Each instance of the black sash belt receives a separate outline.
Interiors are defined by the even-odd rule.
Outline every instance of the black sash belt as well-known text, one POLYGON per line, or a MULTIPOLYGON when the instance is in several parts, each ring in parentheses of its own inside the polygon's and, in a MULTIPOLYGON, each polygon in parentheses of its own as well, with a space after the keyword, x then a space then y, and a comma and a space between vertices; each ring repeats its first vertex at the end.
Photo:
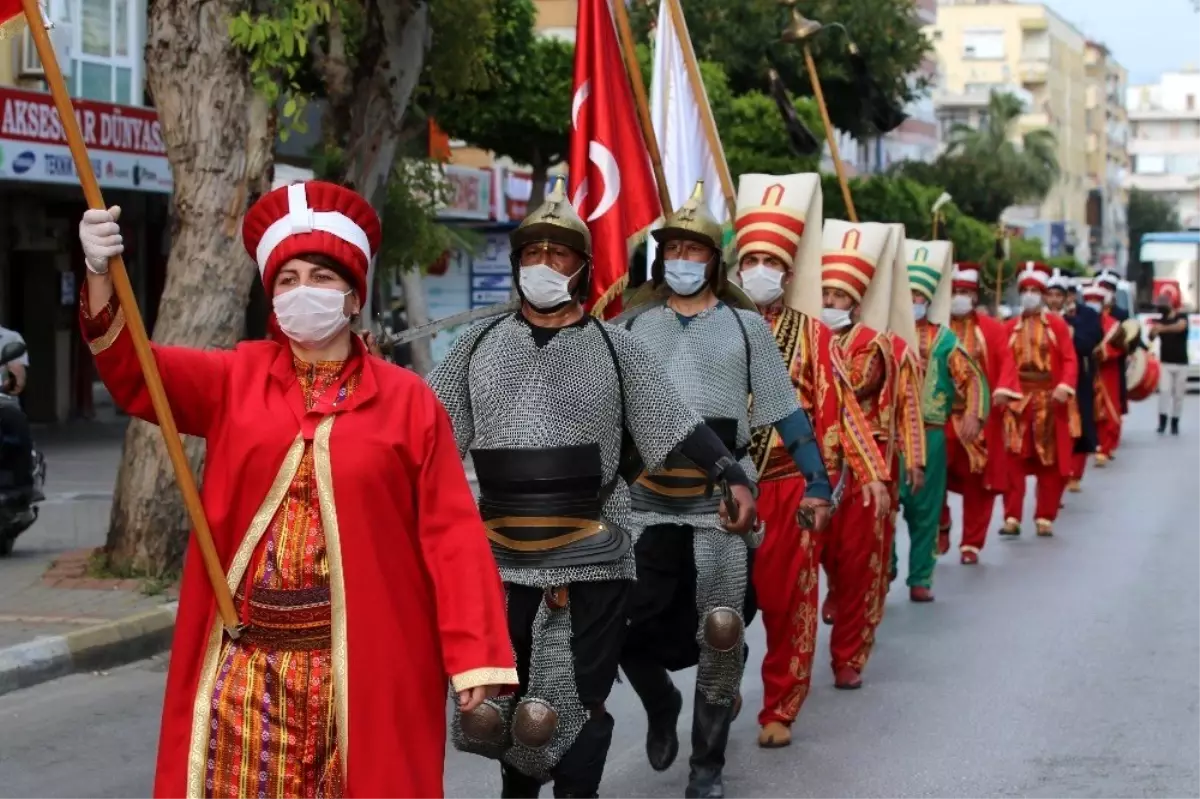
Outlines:
POLYGON ((472 450, 472 457, 480 490, 479 507, 496 560, 502 566, 518 568, 546 568, 597 565, 616 561, 628 551, 631 542, 627 532, 604 518, 602 506, 617 482, 604 483, 599 445, 598 444, 548 448, 472 450))
MULTIPOLYGON (((632 507, 638 511, 680 515, 716 513, 723 498, 720 489, 714 486, 707 472, 677 452, 672 452, 667 458, 662 468, 653 472, 644 471, 630 487, 632 507)), ((737 420, 725 418, 705 419, 705 424, 715 433, 739 461, 746 455, 746 449, 736 447, 737 420)))

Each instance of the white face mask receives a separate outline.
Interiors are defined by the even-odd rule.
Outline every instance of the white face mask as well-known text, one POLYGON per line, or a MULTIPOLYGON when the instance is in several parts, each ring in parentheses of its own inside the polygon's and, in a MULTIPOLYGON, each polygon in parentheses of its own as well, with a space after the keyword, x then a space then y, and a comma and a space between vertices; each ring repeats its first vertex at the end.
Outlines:
POLYGON ((1043 303, 1043 298, 1041 292, 1031 291, 1021 292, 1020 299, 1021 306, 1024 311, 1034 311, 1040 308, 1043 303))
POLYGON ((822 308, 822 320, 830 329, 836 331, 851 325, 851 311, 834 308, 822 308))
POLYGON ((345 311, 345 298, 351 293, 336 290, 302 285, 273 297, 273 308, 281 330, 292 340, 301 345, 315 346, 327 343, 347 326, 350 320, 345 311))
POLYGON ((966 295, 954 295, 951 300, 951 315, 960 317, 966 315, 972 311, 974 307, 974 302, 972 298, 966 295))
POLYGON ((668 285, 675 294, 686 297, 691 296, 699 292, 704 286, 706 278, 707 264, 683 259, 673 259, 664 261, 665 271, 665 278, 668 285))
POLYGON ((769 306, 783 295, 782 281, 783 273, 768 266, 758 265, 745 270, 741 274, 742 286, 749 297, 759 306, 769 306))
POLYGON ((548 309, 568 303, 573 298, 568 285, 578 271, 570 275, 563 275, 546 265, 521 266, 519 273, 519 283, 522 296, 537 309, 548 309))
POLYGON ((925 319, 927 314, 927 304, 923 303, 913 303, 913 310, 915 321, 921 321, 925 319))
POLYGON ((1087 307, 1091 308, 1098 313, 1102 312, 1103 308, 1103 303, 1100 301, 1090 301, 1086 303, 1087 307))

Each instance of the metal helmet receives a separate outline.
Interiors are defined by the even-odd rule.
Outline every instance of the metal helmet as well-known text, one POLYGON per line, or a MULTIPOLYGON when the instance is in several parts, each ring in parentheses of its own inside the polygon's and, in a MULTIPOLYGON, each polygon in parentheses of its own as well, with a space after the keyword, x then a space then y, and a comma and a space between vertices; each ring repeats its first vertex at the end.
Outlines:
POLYGON ((551 190, 542 205, 524 218, 518 227, 510 233, 510 259, 514 288, 519 292, 520 253, 527 245, 541 243, 555 243, 569 248, 583 257, 582 276, 575 293, 579 297, 586 299, 589 295, 592 276, 592 242, 590 230, 566 197, 566 177, 558 174, 553 179, 551 190))
POLYGON ((704 180, 696 182, 691 198, 673 214, 666 219, 663 226, 651 232, 659 246, 651 270, 652 283, 656 287, 661 286, 665 279, 665 267, 662 246, 671 241, 685 240, 699 243, 711 247, 715 254, 709 268, 714 272, 709 280, 714 293, 721 294, 727 281, 727 277, 723 262, 723 228, 707 208, 704 193, 704 180))

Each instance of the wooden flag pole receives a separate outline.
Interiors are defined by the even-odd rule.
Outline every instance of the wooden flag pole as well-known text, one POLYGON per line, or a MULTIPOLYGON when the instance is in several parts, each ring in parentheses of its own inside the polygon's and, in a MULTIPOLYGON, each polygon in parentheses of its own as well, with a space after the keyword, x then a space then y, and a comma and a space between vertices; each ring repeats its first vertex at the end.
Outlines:
POLYGON ((853 223, 858 223, 858 217, 836 140, 836 134, 829 115, 816 65, 807 41, 801 44, 807 70, 824 127, 827 141, 849 220, 853 223))
POLYGON ((649 155, 656 182, 664 219, 674 211, 662 163, 661 153, 650 114, 644 80, 638 61, 627 9, 624 0, 618 0, 612 4, 617 22, 617 31, 627 71, 627 77, 633 90, 642 136, 649 155))
POLYGON ((683 52, 684 61, 692 91, 697 101, 704 104, 700 109, 701 124, 704 128, 706 139, 716 166, 727 208, 729 221, 736 219, 736 192, 728 166, 724 156, 719 134, 707 97, 707 93, 700 74, 697 60, 680 4, 677 0, 666 0, 674 30, 683 52))
MULTIPOLYGON (((122 256, 110 258, 109 273, 140 363, 151 400, 182 495, 194 528, 206 571, 212 584, 220 616, 228 634, 235 639, 239 633, 239 621, 224 571, 215 548, 193 475, 182 445, 122 256)), ((27 23, 61 122, 86 200, 90 208, 104 210, 106 206, 89 157, 59 65, 47 32, 38 0, 21 0, 27 23)))

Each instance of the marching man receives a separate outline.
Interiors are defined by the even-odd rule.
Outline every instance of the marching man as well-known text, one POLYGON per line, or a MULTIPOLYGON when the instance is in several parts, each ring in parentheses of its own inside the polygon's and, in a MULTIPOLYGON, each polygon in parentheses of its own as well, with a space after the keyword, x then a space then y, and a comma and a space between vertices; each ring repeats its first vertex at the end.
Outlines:
POLYGON ((1078 365, 1070 328, 1063 318, 1046 310, 1044 296, 1051 274, 1050 267, 1041 262, 1027 262, 1018 277, 1021 313, 1008 321, 1009 346, 1013 353, 1021 386, 1022 398, 1006 407, 1005 429, 1010 458, 1010 481, 1005 496, 1005 520, 1001 535, 1020 535, 1027 476, 1035 476, 1037 482, 1036 527, 1038 536, 1051 536, 1071 467, 1073 440, 1079 433, 1078 410, 1071 401, 1075 393, 1078 365))
MULTIPOLYGON (((885 333, 890 296, 892 259, 884 254, 888 233, 884 225, 827 220, 824 226, 822 241, 822 319, 834 334, 832 352, 834 367, 844 375, 869 425, 874 443, 885 464, 889 464, 895 405, 895 367, 890 342, 885 333)), ((834 517, 821 559, 828 577, 827 611, 823 613, 833 626, 830 645, 836 688, 856 689, 862 686, 861 674, 870 655, 877 626, 881 622, 886 591, 886 575, 883 568, 887 556, 886 517, 881 519, 876 509, 848 500, 834 517)))
MULTIPOLYGON (((842 476, 838 489, 847 504, 873 505, 878 519, 888 511, 887 466, 872 440, 871 431, 845 374, 834 366, 831 331, 818 320, 821 313, 820 227, 821 199, 819 176, 812 174, 777 176, 753 174, 740 177, 735 227, 741 284, 768 322, 791 374, 800 406, 809 414, 830 477, 842 476)), ((768 532, 754 559, 753 583, 768 639, 762 670, 764 697, 759 717, 759 745, 771 749, 790 744, 790 729, 809 691, 816 645, 819 567, 825 536, 801 526, 796 514, 805 493, 805 481, 776 431, 764 427, 751 440, 750 453, 760 480, 759 513, 768 532)))
MULTIPOLYGON (((906 485, 901 490, 901 501, 910 538, 909 563, 907 582, 912 600, 922 602, 934 599, 931 588, 939 520, 946 498, 947 465, 945 428, 954 405, 962 406, 961 425, 956 438, 965 446, 973 446, 990 411, 986 378, 946 323, 949 319, 950 285, 945 278, 952 267, 950 244, 942 241, 924 242, 908 240, 905 245, 912 306, 915 317, 919 356, 924 376, 922 395, 922 414, 925 426, 926 452, 925 484, 917 491, 906 485)), ((892 561, 895 572, 896 554, 893 545, 892 561)))
POLYGON ((1100 313, 1096 309, 1075 301, 1076 287, 1056 268, 1048 283, 1045 299, 1048 310, 1063 317, 1071 327, 1078 366, 1075 396, 1070 400, 1078 410, 1080 422, 1078 434, 1074 441, 1071 472, 1066 491, 1079 493, 1087 459, 1096 450, 1096 433, 1094 421, 1095 369, 1093 353, 1103 338, 1100 313))
MULTIPOLYGON (((962 496, 962 531, 960 547, 961 563, 969 565, 976 564, 987 537, 996 495, 1004 492, 1008 482, 1008 462, 1004 438, 1004 409, 1010 402, 1021 398, 1020 387, 1004 324, 978 311, 979 266, 972 263, 959 263, 953 274, 950 327, 969 356, 982 369, 991 390, 991 406, 981 436, 967 444, 960 433, 964 425, 966 406, 957 400, 953 403, 951 421, 945 427, 947 458, 947 489, 962 496)), ((951 520, 948 504, 943 504, 937 553, 949 551, 951 520)))
POLYGON ((1093 282, 1084 289, 1083 296, 1085 304, 1100 315, 1103 339, 1093 352, 1095 404, 1095 419, 1097 438, 1095 464, 1097 468, 1105 467, 1119 444, 1122 424, 1121 389, 1125 351, 1123 346, 1124 334, 1120 323, 1111 313, 1111 291, 1098 282, 1093 282))

